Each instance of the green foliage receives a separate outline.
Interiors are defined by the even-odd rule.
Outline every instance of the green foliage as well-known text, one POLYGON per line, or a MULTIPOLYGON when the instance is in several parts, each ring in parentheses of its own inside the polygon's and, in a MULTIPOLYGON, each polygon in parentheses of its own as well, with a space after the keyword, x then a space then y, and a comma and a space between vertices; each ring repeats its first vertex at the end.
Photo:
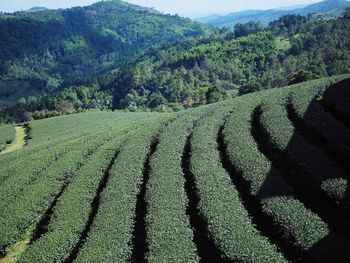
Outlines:
POLYGON ((15 137, 15 130, 13 126, 11 125, 1 125, 0 123, 0 151, 7 147, 5 145, 13 141, 15 137))
POLYGON ((267 70, 272 67, 274 58, 276 54, 276 46, 273 35, 267 32, 261 33, 242 38, 227 41, 220 36, 205 40, 193 39, 181 42, 172 47, 151 49, 140 61, 133 66, 121 68, 107 83, 101 85, 106 88, 114 90, 114 108, 126 108, 132 105, 139 107, 149 107, 155 96, 160 98, 159 93, 170 103, 179 102, 185 104, 199 104, 207 102, 206 94, 209 89, 220 86, 220 91, 214 95, 213 101, 223 98, 224 91, 236 88, 241 82, 245 82, 252 78, 262 70, 267 70))
POLYGON ((2 171, 1 175, 3 184, 1 186, 2 196, 0 207, 4 214, 1 218, 0 230, 1 234, 0 241, 0 254, 5 253, 10 246, 22 237, 28 229, 39 222, 42 214, 46 211, 64 184, 68 183, 79 171, 89 159, 90 155, 103 144, 115 137, 115 132, 121 135, 136 126, 142 120, 147 120, 150 114, 136 114, 130 117, 123 113, 91 113, 89 114, 79 114, 42 121, 37 121, 31 125, 33 139, 29 141, 30 148, 12 154, 8 154, 0 159, 2 171), (6 162, 14 165, 5 165, 6 162))
MULTIPOLYGON (((304 89, 292 92, 289 103, 290 110, 291 110, 297 119, 307 129, 309 133, 316 134, 322 139, 325 146, 338 158, 346 162, 350 161, 350 131, 339 121, 333 118, 333 116, 325 111, 319 102, 323 96, 315 98, 315 92, 311 89, 304 89)), ((329 87, 326 92, 331 94, 332 92, 329 87)), ((346 98, 343 93, 344 102, 346 98)), ((342 89, 338 85, 338 90, 342 89)))
POLYGON ((197 117, 195 113, 191 112, 179 113, 177 119, 169 124, 159 136, 159 143, 155 152, 152 156, 150 162, 150 173, 146 193, 147 210, 146 223, 148 249, 147 258, 147 262, 153 263, 182 262, 200 262, 193 241, 193 233, 190 227, 188 215, 186 214, 187 200, 185 193, 184 186, 185 181, 181 167, 181 158, 186 140, 194 121, 197 117))
POLYGON ((207 91, 205 95, 206 97, 207 103, 211 104, 212 103, 218 102, 218 101, 222 100, 227 97, 226 91, 221 87, 217 86, 213 86, 207 91))
POLYGON ((302 69, 296 73, 294 74, 289 82, 290 85, 299 83, 319 78, 319 76, 309 71, 306 71, 302 69))
POLYGON ((123 132, 113 139, 110 136, 108 142, 103 142, 101 147, 94 150, 90 158, 86 159, 87 163, 80 168, 76 173, 60 198, 53 211, 53 219, 48 227, 49 231, 29 248, 22 256, 19 262, 40 262, 47 261, 54 262, 63 261, 69 257, 70 253, 70 249, 78 243, 80 236, 84 229, 89 217, 91 209, 91 203, 95 195, 104 174, 116 151, 124 139, 123 132))
POLYGON ((289 240, 293 240, 293 245, 303 251, 314 250, 313 256, 324 249, 335 248, 344 242, 337 236, 331 241, 324 241, 323 245, 318 249, 313 249, 313 247, 328 236, 329 232, 328 225, 316 214, 305 207, 297 198, 292 188, 288 185, 283 176, 260 151, 256 142, 252 134, 253 126, 252 116, 254 111, 260 104, 262 100, 271 97, 276 92, 267 92, 246 96, 236 99, 232 114, 227 120, 223 132, 229 158, 235 168, 237 173, 249 187, 250 194, 259 200, 263 213, 271 217, 285 239, 289 240))
MULTIPOLYGON (((78 167, 79 162, 81 162, 85 160, 84 156, 91 147, 94 142, 93 140, 90 145, 82 139, 79 144, 83 146, 79 150, 71 151, 56 162, 49 166, 50 170, 46 172, 44 177, 41 173, 39 179, 30 181, 30 184, 25 187, 25 198, 17 197, 14 201, 16 205, 9 206, 9 203, 3 203, 1 207, 5 214, 1 219, 1 227, 0 232, 2 233, 0 241, 1 253, 3 253, 17 240, 19 240, 29 227, 39 221, 38 212, 44 212, 53 200, 54 196, 58 193, 60 189, 66 180, 70 179, 70 177, 78 167)), ((33 164, 34 166, 45 162, 45 157, 50 157, 50 155, 40 155, 33 164)), ((25 171, 21 176, 26 176, 26 170, 25 171)), ((14 198, 11 193, 9 198, 14 198)), ((27 172, 31 175, 31 169, 27 172)), ((7 201, 7 197, 2 200, 7 201)), ((20 168, 24 169, 28 169, 23 167, 20 168)))
POLYGON ((251 34, 255 34, 263 30, 263 29, 262 25, 258 22, 250 21, 251 22, 243 23, 245 24, 239 23, 235 24, 234 29, 234 34, 236 38, 247 36, 251 34))
POLYGON ((269 23, 269 28, 277 35, 282 36, 280 35, 285 36, 294 35, 298 33, 305 23, 307 23, 307 18, 301 15, 285 15, 280 17, 280 18, 269 23))
MULTIPOLYGON (((34 18, 40 24, 50 18, 55 23, 62 24, 71 35, 63 38, 58 50, 65 50, 61 55, 64 66, 57 65, 57 47, 52 44, 54 50, 42 47, 43 53, 30 58, 32 52, 27 52, 25 57, 19 60, 20 54, 13 61, 4 63, 4 79, 0 91, 0 102, 10 102, 27 96, 35 91, 35 95, 47 93, 38 103, 22 103, 1 111, 0 116, 9 121, 22 121, 32 114, 34 118, 42 118, 93 109, 126 109, 133 112, 150 109, 158 111, 170 111, 174 102, 187 107, 210 103, 204 93, 216 86, 221 87, 229 94, 245 94, 249 92, 276 87, 324 76, 348 73, 350 66, 349 46, 350 40, 350 23, 348 19, 310 20, 298 15, 283 16, 265 28, 253 23, 237 25, 249 36, 234 38, 232 33, 222 30, 214 34, 203 36, 210 29, 176 16, 165 16, 119 2, 99 2, 91 7, 57 11, 47 11, 27 15, 20 13, 2 20, 8 21, 34 18), (64 99, 61 92, 51 92, 66 86, 76 85, 70 91, 86 85, 91 91, 91 96, 83 103, 77 102, 74 95, 64 99), (72 18, 73 14, 80 19, 80 25, 72 18), (38 87, 29 92, 28 85, 38 87), (130 27, 126 28, 124 21, 130 21, 130 27), (104 16, 96 16, 97 12, 102 12, 104 16), (119 11, 124 15, 116 16, 119 11), (82 80, 91 79, 83 84, 82 80), (7 89, 7 85, 16 88, 7 89), (158 26, 150 27, 154 23, 158 26), (101 99, 94 99, 95 95, 101 99), (23 85, 27 88, 18 88, 23 85), (82 62, 78 61, 87 58, 82 62)), ((215 92, 211 101, 221 100, 221 95, 215 92)), ((51 32, 44 41, 50 41, 51 32)))
POLYGON ((77 262, 126 262, 130 259, 132 247, 131 246, 132 233, 134 224, 135 208, 137 201, 136 193, 140 191, 142 180, 144 166, 152 141, 159 131, 158 130, 162 125, 160 118, 156 118, 150 122, 145 123, 137 132, 130 136, 126 142, 121 148, 121 150, 115 163, 111 168, 110 175, 110 179, 101 199, 101 203, 98 214, 94 223, 94 227, 89 234, 85 244, 77 258, 77 262), (96 250, 96 244, 100 244, 97 252, 96 250), (119 213, 115 213, 115 211, 124 211, 119 213), (109 216, 114 213, 113 217, 109 216))
POLYGON ((350 60, 348 49, 350 41, 347 33, 350 29, 350 24, 347 20, 341 19, 309 21, 303 16, 286 16, 274 22, 262 32, 235 39, 230 38, 228 33, 223 33, 200 39, 192 39, 178 42, 172 45, 167 45, 151 48, 140 57, 135 64, 120 68, 112 74, 105 75, 100 84, 106 89, 113 90, 114 102, 114 108, 126 108, 130 106, 138 108, 147 108, 153 93, 160 93, 169 102, 181 102, 185 105, 194 105, 206 103, 207 99, 203 95, 204 90, 217 86, 221 86, 227 91, 241 89, 241 94, 253 91, 286 85, 295 77, 294 81, 305 81, 316 77, 347 73, 350 60), (274 31, 273 35, 269 30, 274 31))
POLYGON ((255 81, 252 81, 244 85, 242 85, 239 89, 239 95, 242 95, 250 93, 259 91, 260 89, 261 91, 261 87, 259 83, 255 81))
MULTIPOLYGON (((309 143, 293 125, 288 117, 286 106, 287 106, 288 93, 275 94, 274 99, 268 98, 261 107, 262 113, 260 120, 261 124, 270 147, 275 148, 279 153, 283 155, 300 170, 299 176, 305 176, 313 181, 315 189, 320 187, 331 200, 335 203, 341 202, 346 202, 346 191, 347 177, 345 173, 334 161, 329 159, 320 149, 309 143)), ((315 92, 330 85, 332 80, 326 81, 322 80, 318 82, 316 81, 310 83, 310 86, 315 88, 315 92)), ((298 86, 291 86, 295 89, 302 88, 302 84, 298 86)))
POLYGON ((350 124, 350 106, 349 102, 350 94, 350 80, 348 79, 347 79, 340 82, 336 83, 327 89, 323 96, 323 100, 321 100, 321 102, 325 107, 330 109, 337 117, 339 119, 344 123, 349 126, 350 124))
POLYGON ((54 91, 62 87, 81 84, 95 75, 131 61, 135 58, 137 53, 158 43, 169 42, 189 37, 199 36, 212 31, 209 27, 178 16, 164 15, 153 10, 140 7, 116 0, 111 1, 101 1, 90 6, 59 10, 48 10, 36 12, 20 12, 0 16, 0 53, 0 77, 8 82, 15 80, 28 80, 31 84, 31 88, 27 90, 31 95, 42 94, 54 91))
POLYGON ((20 98, 15 105, 7 107, 2 113, 8 119, 13 120, 18 122, 27 121, 25 113, 29 112, 33 113, 32 118, 36 120, 67 114, 70 114, 78 112, 97 110, 107 110, 112 108, 112 95, 107 91, 102 91, 95 87, 90 87, 80 86, 78 87, 72 87, 48 96, 40 97, 35 97, 31 96, 26 98, 20 98))
POLYGON ((191 155, 190 168, 193 175, 199 200, 198 208, 208 225, 209 236, 212 238, 222 254, 222 256, 230 262, 245 262, 250 261, 253 255, 256 262, 287 262, 284 258, 270 242, 265 237, 261 236, 251 221, 247 212, 241 202, 239 193, 230 180, 230 176, 222 166, 218 150, 217 137, 220 125, 224 122, 224 118, 228 115, 232 105, 228 102, 226 107, 219 106, 211 108, 209 114, 204 118, 198 122, 193 132, 191 143, 191 155))
MULTIPOLYGON (((350 247, 347 239, 333 230, 336 224, 327 217, 345 216, 346 210, 338 209, 347 198, 332 199, 349 186, 346 177, 329 156, 305 140, 306 134, 295 129, 287 110, 291 107, 304 124, 318 131, 338 153, 344 153, 348 131, 334 117, 323 112, 319 105, 314 107, 312 103, 314 97, 331 99, 327 93, 347 88, 348 75, 317 80, 282 88, 258 92, 173 114, 108 112, 81 113, 30 122, 31 136, 27 146, 19 151, 0 156, 0 212, 0 252, 3 257, 12 246, 26 236, 31 238, 18 262, 43 262, 64 261, 76 245, 83 241, 76 262, 130 262, 134 249, 132 239, 140 237, 134 226, 142 215, 136 207, 140 200, 140 189, 145 189, 145 208, 146 260, 150 262, 199 262, 201 238, 210 239, 224 260, 237 261, 276 262, 284 262, 291 257, 301 257, 295 251, 302 251, 301 260, 320 262, 346 262, 349 257, 350 247), (317 197, 315 189, 324 191, 330 207, 336 209, 336 215, 320 213, 310 200, 317 197), (283 155, 282 164, 292 168, 291 174, 274 166, 265 154, 264 145, 274 153, 273 159, 283 155), (301 184, 311 182, 305 193, 300 192, 303 188, 290 181, 290 175, 301 184), (198 216, 203 220, 204 234, 192 223, 198 216), (192 212, 190 206, 194 194, 198 204, 192 212), (269 235, 256 229, 268 229, 278 236, 269 235), (229 170, 226 162, 232 163, 232 177, 228 174, 229 170), (259 119, 255 113, 256 108, 263 110, 259 119), (262 132, 254 133, 257 126, 262 127, 262 132), (193 178, 193 187, 188 187, 188 181, 193 178), (289 245, 287 251, 279 240, 289 245), (329 129, 322 127, 321 118, 329 129), (315 119, 305 116, 309 112, 315 119), (272 220, 265 221, 265 215, 272 220), (87 231, 87 238, 81 241, 87 231)), ((82 102, 87 102, 86 89, 73 92, 82 102)), ((209 89, 203 86, 199 94, 204 96, 209 89)), ((341 91, 332 101, 345 97, 341 91)), ((25 98, 25 104, 34 99, 25 98)), ((348 227, 345 220, 341 226, 348 227)))

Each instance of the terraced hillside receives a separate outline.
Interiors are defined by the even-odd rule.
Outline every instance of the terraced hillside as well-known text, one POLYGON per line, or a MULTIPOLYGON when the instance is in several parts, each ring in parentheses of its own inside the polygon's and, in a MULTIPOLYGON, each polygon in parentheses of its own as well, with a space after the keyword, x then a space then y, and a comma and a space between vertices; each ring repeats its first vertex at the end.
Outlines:
POLYGON ((30 139, 27 146, 18 151, 0 156, 0 244, 1 262, 167 262, 348 262, 350 258, 350 164, 350 82, 349 75, 345 75, 247 95, 207 106, 172 114, 104 112, 78 114, 30 122, 30 139))

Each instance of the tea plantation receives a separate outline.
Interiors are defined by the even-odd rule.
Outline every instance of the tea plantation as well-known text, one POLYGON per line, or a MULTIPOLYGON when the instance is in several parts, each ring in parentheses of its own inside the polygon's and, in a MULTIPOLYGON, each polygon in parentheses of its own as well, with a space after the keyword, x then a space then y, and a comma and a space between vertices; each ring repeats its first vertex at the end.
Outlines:
POLYGON ((9 125, 2 125, 4 126, 0 126, 0 152, 5 149, 7 144, 11 143, 14 139, 15 135, 15 130, 13 126, 9 125))
MULTIPOLYGON (((176 113, 145 113, 99 112, 83 113, 30 122, 27 145, 19 150, 0 156, 0 263, 11 262, 29 263, 38 262, 135 262, 163 263, 178 262, 350 262, 350 75, 343 75, 250 94, 201 107, 176 113)), ((6 142, 13 140, 15 132, 12 126, 0 126, 0 150, 6 147, 6 142)))

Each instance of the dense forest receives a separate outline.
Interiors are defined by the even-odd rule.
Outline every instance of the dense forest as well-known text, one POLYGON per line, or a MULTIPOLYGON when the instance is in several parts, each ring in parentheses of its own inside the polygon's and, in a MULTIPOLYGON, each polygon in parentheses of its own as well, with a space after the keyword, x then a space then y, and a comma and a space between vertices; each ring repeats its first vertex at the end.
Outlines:
MULTIPOLYGON (((32 96, 19 99, 16 104, 8 106, 1 111, 3 121, 24 121, 89 110, 121 109, 131 111, 176 111, 189 107, 212 102, 247 93, 286 85, 326 76, 348 73, 350 66, 350 16, 348 11, 341 17, 333 19, 312 19, 299 15, 286 15, 264 26, 257 22, 239 23, 231 30, 226 28, 215 30, 176 16, 159 15, 152 10, 146 10, 117 1, 101 2, 90 7, 67 10, 38 12, 34 15, 46 20, 48 15, 57 16, 53 21, 63 14, 77 12, 92 19, 96 10, 109 10, 110 5, 123 10, 123 15, 106 19, 108 25, 91 20, 88 28, 102 32, 105 27, 118 29, 118 23, 124 25, 118 34, 123 34, 123 41, 118 37, 96 39, 96 34, 86 33, 96 46, 80 49, 79 41, 72 45, 72 54, 61 50, 49 61, 54 61, 52 67, 44 61, 46 56, 24 54, 23 58, 14 60, 9 64, 4 62, 2 71, 7 78, 11 78, 11 69, 18 69, 12 76, 20 76, 22 71, 35 70, 27 75, 37 88, 45 77, 37 76, 41 72, 56 72, 56 75, 46 75, 50 79, 56 76, 57 90, 42 96, 32 96), (101 49, 108 49, 113 55, 106 60, 102 59, 107 51, 101 49), (63 79, 72 84, 62 90, 63 79), (23 63, 29 56, 33 56, 27 67, 23 63), (57 54, 66 55, 59 58, 57 54), (135 17, 135 12, 140 15, 135 17)), ((6 20, 23 19, 28 16, 22 12, 12 17, 2 18, 6 20)), ((85 19, 71 27, 82 30, 86 28, 82 23, 85 19)), ((6 56, 20 57, 20 54, 12 54, 8 48, 9 52, 6 56)), ((44 82, 45 89, 50 90, 47 86, 49 82, 44 82)))
MULTIPOLYGON (((118 0, 99 2, 91 6, 57 10, 47 10, 35 12, 18 12, 11 14, 0 15, 0 86, 13 86, 14 81, 18 86, 28 85, 25 96, 50 93, 59 89, 88 80, 98 73, 105 72, 129 61, 141 50, 148 48, 155 44, 166 42, 170 42, 184 38, 201 35, 212 31, 209 27, 178 16, 164 15, 152 9, 143 8, 118 0)), ((21 89, 16 90, 0 89, 0 100, 19 99, 16 95, 21 89)))
POLYGON ((172 103, 180 103, 187 105, 216 101, 222 98, 227 94, 234 95, 275 87, 319 77, 347 73, 350 67, 350 38, 348 32, 350 32, 350 20, 344 17, 340 19, 308 21, 306 17, 298 15, 288 15, 270 23, 268 27, 264 28, 258 23, 251 22, 244 24, 236 24, 234 32, 227 32, 223 30, 214 36, 203 39, 192 39, 179 42, 175 45, 158 48, 153 48, 135 64, 126 67, 122 67, 101 79, 106 83, 101 85, 114 92, 114 107, 124 109, 135 110, 141 108, 155 108, 172 103))

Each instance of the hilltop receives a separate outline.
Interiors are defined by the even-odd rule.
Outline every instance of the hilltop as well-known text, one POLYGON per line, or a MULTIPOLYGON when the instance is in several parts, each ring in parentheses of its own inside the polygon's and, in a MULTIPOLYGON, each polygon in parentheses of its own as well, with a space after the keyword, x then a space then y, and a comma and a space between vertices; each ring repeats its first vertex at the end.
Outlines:
POLYGON ((0 104, 15 102, 22 97, 43 95, 63 88, 73 84, 81 83, 92 78, 98 73, 104 72, 130 61, 135 57, 137 53, 154 45, 165 42, 170 43, 177 40, 189 37, 199 36, 212 31, 209 27, 178 16, 164 15, 152 9, 141 7, 117 0, 98 2, 90 6, 56 10, 31 10, 31 12, 18 12, 2 15, 0 19, 0 104))

